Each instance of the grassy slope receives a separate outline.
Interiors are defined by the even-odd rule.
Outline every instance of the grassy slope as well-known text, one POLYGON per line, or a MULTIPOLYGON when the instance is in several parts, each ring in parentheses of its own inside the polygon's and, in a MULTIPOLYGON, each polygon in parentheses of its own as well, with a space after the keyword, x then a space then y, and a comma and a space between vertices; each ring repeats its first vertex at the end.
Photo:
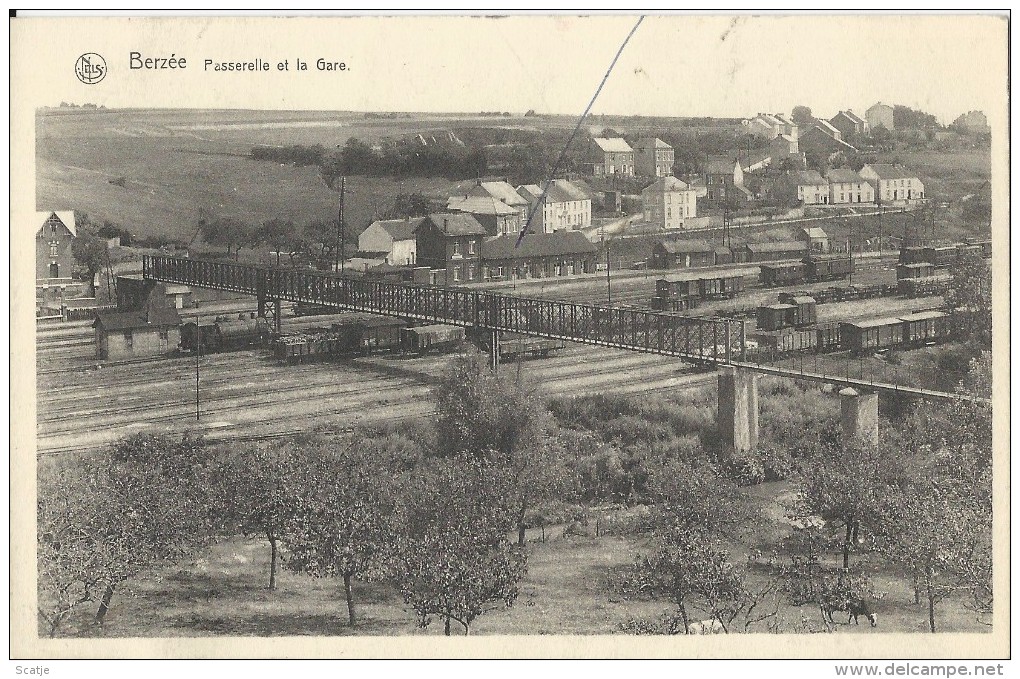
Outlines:
MULTIPOLYGON (((217 116, 210 112, 172 112, 100 113, 40 115, 37 120, 37 207, 42 208, 79 209, 100 220, 111 220, 140 235, 162 234, 189 241, 193 237, 199 209, 234 215, 255 224, 278 216, 301 224, 319 218, 331 219, 337 210, 337 194, 322 183, 316 168, 297 168, 243 158, 255 144, 321 143, 328 147, 344 143, 351 134, 367 139, 405 131, 408 122, 317 126, 323 118, 303 122, 304 127, 251 127, 285 124, 294 117, 257 122, 269 114, 225 112, 217 116), (108 183, 121 176, 127 180, 124 188, 108 183)), ((346 218, 355 234, 365 227, 377 211, 388 209, 396 193, 421 191, 444 197, 453 183, 442 179, 406 179, 351 177, 347 183, 346 218)))

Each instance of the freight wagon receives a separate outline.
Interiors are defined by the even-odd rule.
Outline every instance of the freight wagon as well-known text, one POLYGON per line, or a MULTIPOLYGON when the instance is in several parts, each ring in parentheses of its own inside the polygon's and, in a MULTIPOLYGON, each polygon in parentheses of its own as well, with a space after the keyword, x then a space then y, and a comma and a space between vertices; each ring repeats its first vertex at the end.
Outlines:
POLYGON ((762 265, 760 267, 760 281, 763 286, 769 287, 796 284, 804 281, 806 266, 801 262, 793 262, 789 263, 762 265))
POLYGON ((933 265, 927 262, 920 262, 909 264, 901 264, 896 266, 897 280, 907 279, 926 278, 934 275, 935 269, 933 265))
POLYGON ((852 263, 849 256, 829 255, 831 256, 812 256, 804 259, 806 280, 813 281, 836 280, 846 278, 852 271, 852 263))
POLYGON ((817 304, 815 299, 804 292, 798 293, 781 293, 779 296, 780 303, 795 306, 795 311, 788 316, 788 325, 801 326, 811 325, 816 322, 817 312, 816 308, 817 304))
POLYGON ((952 276, 946 275, 939 275, 920 278, 912 278, 900 279, 897 284, 900 295, 910 298, 922 296, 941 295, 947 291, 952 276))
POLYGON ((949 331, 948 317, 946 313, 938 311, 924 311, 900 317, 903 324, 903 343, 921 344, 943 339, 948 335, 949 331))
POLYGON ((357 322, 360 332, 359 338, 361 353, 365 355, 382 352, 395 352, 401 350, 401 330, 405 324, 403 320, 395 318, 379 317, 369 317, 357 322))
POLYGON ((463 327, 441 324, 416 327, 402 329, 402 346, 404 350, 417 353, 423 355, 432 351, 444 351, 452 349, 464 341, 465 337, 465 331, 463 327))
POLYGON ((816 352, 837 351, 840 347, 840 324, 835 322, 833 323, 822 324, 815 327, 816 339, 816 352))
POLYGON ((758 343, 759 347, 777 353, 797 352, 815 349, 817 341, 817 334, 812 330, 781 330, 777 331, 761 332, 755 334, 755 338, 758 343))
POLYGON ((871 350, 889 347, 901 344, 903 340, 903 322, 897 317, 886 317, 853 322, 844 322, 840 324, 840 345, 842 349, 847 350, 854 354, 859 354, 871 350))
POLYGON ((698 300, 695 298, 666 298, 658 296, 652 298, 650 304, 650 308, 655 311, 668 312, 673 312, 688 311, 694 309, 698 306, 698 300))
POLYGON ((758 307, 756 315, 756 324, 758 329, 762 331, 775 331, 789 326, 788 319, 798 308, 794 305, 781 303, 758 307))

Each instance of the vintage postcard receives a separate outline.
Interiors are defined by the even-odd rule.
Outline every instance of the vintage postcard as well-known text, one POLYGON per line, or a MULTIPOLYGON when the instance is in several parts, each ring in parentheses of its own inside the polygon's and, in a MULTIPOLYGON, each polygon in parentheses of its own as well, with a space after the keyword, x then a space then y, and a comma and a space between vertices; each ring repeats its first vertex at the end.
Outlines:
POLYGON ((418 15, 386 16, 216 17, 11 17, 11 482, 12 656, 16 658, 477 657, 843 658, 1001 658, 1009 656, 1009 258, 1008 15, 418 15))

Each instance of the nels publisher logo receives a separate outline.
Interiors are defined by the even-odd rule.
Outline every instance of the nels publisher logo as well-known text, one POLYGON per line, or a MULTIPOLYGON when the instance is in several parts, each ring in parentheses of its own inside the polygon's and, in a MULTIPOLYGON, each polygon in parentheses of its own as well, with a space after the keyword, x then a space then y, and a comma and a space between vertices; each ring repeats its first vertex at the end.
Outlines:
POLYGON ((96 53, 85 53, 78 58, 75 65, 75 73, 79 80, 86 84, 96 84, 105 78, 108 69, 105 59, 100 55, 96 53))

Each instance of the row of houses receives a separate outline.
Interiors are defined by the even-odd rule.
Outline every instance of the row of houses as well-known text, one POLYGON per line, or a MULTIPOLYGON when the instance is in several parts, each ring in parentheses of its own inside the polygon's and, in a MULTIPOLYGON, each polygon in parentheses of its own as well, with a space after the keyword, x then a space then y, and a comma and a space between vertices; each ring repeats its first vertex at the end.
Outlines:
POLYGON ((817 171, 801 171, 777 180, 777 191, 796 192, 796 198, 804 205, 843 205, 854 204, 905 205, 926 199, 924 183, 913 172, 901 165, 876 163, 865 165, 858 173, 846 167, 830 170, 824 177, 817 171))
POLYGON ((666 177, 672 175, 675 158, 675 152, 672 146, 658 138, 649 137, 639 139, 633 148, 622 138, 593 138, 589 153, 590 162, 586 168, 594 177, 615 175, 628 176, 666 177))
POLYGON ((598 249, 578 230, 530 231, 522 237, 516 232, 493 235, 471 214, 460 212, 446 212, 415 218, 375 221, 359 236, 359 249, 370 263, 384 266, 386 271, 402 269, 409 274, 414 267, 445 271, 445 283, 456 284, 494 280, 571 275, 595 271, 598 249))
POLYGON ((547 181, 543 185, 529 184, 514 187, 504 180, 487 181, 477 180, 463 184, 448 198, 447 211, 469 214, 479 221, 489 235, 493 236, 518 233, 527 225, 530 231, 548 233, 564 230, 576 230, 592 226, 592 200, 595 193, 587 183, 579 179, 569 180, 560 178, 547 181))

